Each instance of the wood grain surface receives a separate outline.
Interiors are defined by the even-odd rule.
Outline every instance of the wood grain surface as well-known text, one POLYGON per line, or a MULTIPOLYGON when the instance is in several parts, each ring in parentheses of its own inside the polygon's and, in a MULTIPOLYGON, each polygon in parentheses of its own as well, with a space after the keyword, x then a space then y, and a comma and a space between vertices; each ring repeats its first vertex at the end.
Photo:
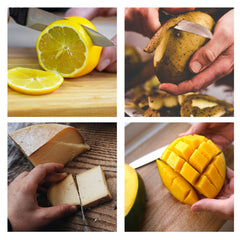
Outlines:
MULTIPOLYGON (((116 125, 115 123, 67 123, 67 124, 77 128, 86 141, 90 145, 91 150, 76 157, 65 166, 64 171, 75 175, 99 165, 102 167, 106 178, 109 190, 112 196, 112 200, 92 208, 84 211, 87 225, 88 231, 117 231, 117 168, 116 125)), ((21 152, 10 138, 8 138, 8 183, 10 184, 15 178, 17 176, 24 171, 30 171, 34 167, 21 152)), ((42 229, 44 231, 83 231, 84 229, 80 208, 76 213, 71 216, 55 222, 42 229)), ((29 123, 8 123, 8 133, 32 124, 29 123)), ((41 206, 50 206, 46 198, 46 194, 40 193, 38 195, 38 201, 41 206)))
MULTIPOLYGON (((65 79, 64 83, 56 90, 50 94, 35 96, 27 95, 19 93, 9 88, 8 89, 8 117, 48 116, 46 117, 53 116, 59 117, 64 116, 82 116, 86 117, 90 116, 93 117, 98 116, 107 117, 116 116, 117 102, 116 98, 117 94, 117 79, 115 73, 99 72, 95 70, 87 75, 72 79, 65 79)), ((38 62, 36 50, 33 48, 8 48, 8 68, 10 69, 16 67, 24 67, 37 69, 41 69, 41 68, 38 62)))
MULTIPOLYGON (((141 176, 145 184, 147 199, 144 220, 140 231, 214 231, 218 231, 226 221, 216 217, 210 213, 206 212, 201 212, 195 213, 191 212, 190 206, 180 202, 173 197, 163 184, 158 172, 157 166, 154 160, 154 162, 137 169, 137 171, 141 176)), ((178 134, 184 132, 189 128, 190 124, 186 123, 170 123, 165 127, 159 131, 151 138, 143 143, 133 151, 127 155, 125 159, 126 163, 129 163, 171 142, 178 137, 178 134)), ((227 166, 233 169, 233 145, 230 145, 224 152, 226 158, 227 166)))

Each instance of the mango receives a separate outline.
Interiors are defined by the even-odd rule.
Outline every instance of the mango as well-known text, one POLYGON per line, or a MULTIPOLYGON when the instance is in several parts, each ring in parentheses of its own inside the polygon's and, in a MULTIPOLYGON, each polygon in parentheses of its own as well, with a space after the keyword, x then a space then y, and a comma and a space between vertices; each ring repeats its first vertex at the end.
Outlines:
POLYGON ((146 198, 145 186, 143 181, 140 175, 138 174, 136 170, 132 168, 127 164, 125 164, 125 231, 138 231, 143 220, 144 214, 144 210, 146 198))
POLYGON ((220 148, 209 139, 200 135, 190 135, 188 136, 184 136, 177 139, 170 144, 163 153, 160 159, 156 160, 160 176, 165 186, 175 198, 184 203, 191 205, 199 200, 199 196, 202 195, 208 198, 215 198, 221 190, 224 183, 226 172, 226 165, 224 155, 220 148))
POLYGON ((149 42, 147 46, 144 50, 149 53, 154 51, 153 63, 156 75, 161 83, 165 82, 178 84, 179 83, 186 80, 189 80, 193 74, 189 70, 188 64, 191 57, 198 49, 206 43, 208 39, 199 35, 178 30, 173 28, 177 23, 184 19, 193 22, 197 23, 211 30, 215 23, 212 17, 209 15, 200 11, 194 11, 185 13, 169 19, 158 31, 149 42))

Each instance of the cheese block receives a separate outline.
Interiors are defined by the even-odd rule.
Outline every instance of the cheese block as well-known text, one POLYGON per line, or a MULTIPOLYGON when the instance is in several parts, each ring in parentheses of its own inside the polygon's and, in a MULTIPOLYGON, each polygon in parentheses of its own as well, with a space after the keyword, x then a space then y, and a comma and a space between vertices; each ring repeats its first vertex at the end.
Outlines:
POLYGON ((103 172, 101 167, 97 166, 76 176, 77 183, 82 205, 85 208, 96 206, 98 204, 109 200, 112 198, 107 186, 106 180, 103 172))
POLYGON ((35 166, 45 163, 52 162, 65 164, 79 154, 85 152, 91 148, 85 143, 83 138, 77 129, 67 125, 59 124, 40 124, 26 127, 9 134, 11 138, 21 150, 25 155, 33 164, 35 166))
POLYGON ((70 173, 67 177, 60 182, 51 186, 48 190, 48 199, 50 203, 54 206, 56 205, 63 204, 80 205, 80 200, 76 185, 74 181, 73 177, 70 173))

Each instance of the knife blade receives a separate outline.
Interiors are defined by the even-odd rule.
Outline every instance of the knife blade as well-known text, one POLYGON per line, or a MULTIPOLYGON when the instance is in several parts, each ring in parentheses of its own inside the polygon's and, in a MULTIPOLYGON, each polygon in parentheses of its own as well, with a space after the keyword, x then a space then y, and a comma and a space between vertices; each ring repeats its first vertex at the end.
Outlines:
POLYGON ((205 27, 199 24, 189 21, 185 20, 181 20, 180 22, 176 24, 173 28, 179 30, 187 32, 196 34, 204 37, 207 38, 211 39, 213 36, 211 31, 205 27))
POLYGON ((75 183, 78 193, 80 201, 80 206, 82 217, 84 228, 84 232, 88 232, 86 221, 86 220, 83 207, 82 202, 81 194, 80 193, 76 178, 76 176, 74 176, 74 179, 75 183))
MULTIPOLYGON (((12 18, 19 24, 33 29, 38 31, 42 31, 51 23, 57 20, 66 20, 66 18, 65 18, 37 8, 9 8, 9 13, 12 18)), ((86 26, 81 24, 81 25, 86 31, 90 37, 94 45, 99 46, 105 47, 110 46, 115 46, 115 44, 110 40, 100 33, 86 26)))
MULTIPOLYGON (((82 204, 81 196, 80 198, 80 202, 81 202, 80 206, 81 210, 82 218, 84 226, 84 232, 88 232, 87 227, 85 216, 82 204)), ((79 194, 80 196, 80 193, 79 194)))
POLYGON ((136 169, 145 165, 152 162, 161 157, 161 156, 164 151, 168 146, 169 145, 166 145, 162 147, 141 157, 135 160, 129 164, 132 168, 136 169))

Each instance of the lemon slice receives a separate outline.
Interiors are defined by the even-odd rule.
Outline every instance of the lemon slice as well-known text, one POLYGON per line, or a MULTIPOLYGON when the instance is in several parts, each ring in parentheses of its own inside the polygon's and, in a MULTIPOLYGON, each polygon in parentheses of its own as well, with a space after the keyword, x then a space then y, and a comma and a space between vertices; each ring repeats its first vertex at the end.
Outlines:
POLYGON ((54 22, 42 31, 37 40, 36 46, 38 57, 39 62, 43 69, 61 74, 64 77, 72 78, 84 75, 92 71, 98 64, 102 48, 93 44, 91 39, 85 30, 80 24, 85 25, 90 28, 94 29, 96 32, 96 29, 92 23, 88 20, 84 18, 80 17, 69 17, 65 20, 58 20, 54 22))
POLYGON ((55 73, 39 70, 19 67, 8 70, 8 86, 16 91, 27 94, 36 95, 44 94, 52 92, 58 88, 63 82, 64 78, 60 75, 55 73))

